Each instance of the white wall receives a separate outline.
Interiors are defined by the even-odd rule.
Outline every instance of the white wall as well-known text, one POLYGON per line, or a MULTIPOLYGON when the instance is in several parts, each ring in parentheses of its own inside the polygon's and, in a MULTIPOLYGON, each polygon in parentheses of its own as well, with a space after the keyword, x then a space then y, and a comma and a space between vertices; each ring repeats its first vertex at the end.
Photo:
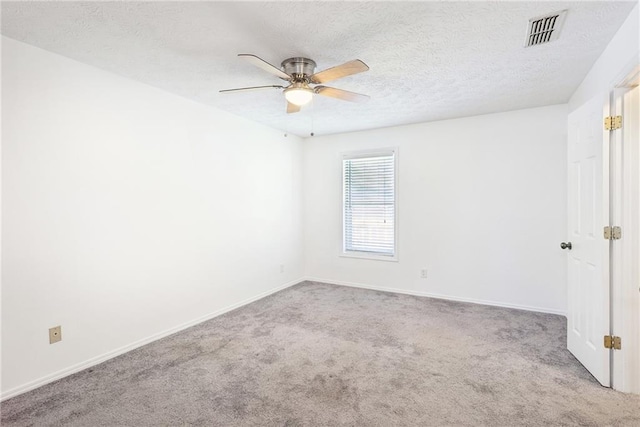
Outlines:
POLYGON ((2 396, 6 397, 131 347, 268 291, 296 281, 303 276, 303 256, 301 212, 301 140, 150 87, 6 38, 2 38, 2 356, 2 396), (48 344, 48 328, 62 324, 62 343, 48 344), (280 273, 280 264, 285 264, 285 273, 280 273))
POLYGON ((640 60, 640 6, 636 5, 593 66, 585 78, 569 100, 569 110, 573 111, 595 96, 604 96, 630 72, 633 67, 637 66, 640 60))
POLYGON ((306 273, 308 277, 329 282, 383 288, 412 293, 561 313, 566 311, 566 255, 558 246, 566 237, 566 105, 553 106, 459 119, 306 139, 304 154, 304 216, 306 273), (398 263, 338 257, 341 246, 341 152, 399 146, 399 242, 398 263), (428 279, 420 279, 420 271, 428 268, 428 279))

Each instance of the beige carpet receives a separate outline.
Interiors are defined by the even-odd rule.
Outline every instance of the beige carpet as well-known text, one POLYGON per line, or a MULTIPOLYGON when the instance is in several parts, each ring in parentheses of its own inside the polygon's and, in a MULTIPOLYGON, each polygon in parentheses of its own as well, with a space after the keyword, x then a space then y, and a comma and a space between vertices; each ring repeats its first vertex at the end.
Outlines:
POLYGON ((406 426, 481 425, 494 426, 593 425, 640 426, 640 397, 615 392, 599 385, 565 348, 565 317, 313 283, 304 283, 84 371, 2 403, 1 426, 25 425, 120 426, 198 425, 219 426, 406 426))

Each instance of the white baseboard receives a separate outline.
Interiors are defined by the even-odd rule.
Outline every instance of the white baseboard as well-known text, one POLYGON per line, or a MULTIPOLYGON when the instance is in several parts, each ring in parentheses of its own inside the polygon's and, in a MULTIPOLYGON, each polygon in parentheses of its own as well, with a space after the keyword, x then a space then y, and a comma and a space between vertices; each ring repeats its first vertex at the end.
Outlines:
POLYGON ((305 277, 304 280, 309 281, 318 282, 336 285, 360 288, 385 292, 389 292, 417 296, 462 302, 516 309, 537 312, 561 315, 566 317, 566 312, 560 310, 522 305, 500 302, 461 297, 441 294, 392 288, 376 286, 372 285, 335 280, 312 277, 305 277))
POLYGON ((310 281, 387 292, 434 298, 455 301, 494 306, 561 315, 566 316, 566 312, 551 309, 467 298, 424 292, 376 286, 358 283, 312 277, 303 277, 303 278, 292 281, 237 303, 215 311, 182 324, 90 359, 6 391, 0 395, 0 401, 8 399, 96 365, 125 353, 203 322, 258 300, 287 288, 305 281, 310 281))
POLYGON ((215 311, 187 322, 158 333, 111 351, 40 378, 25 384, 3 392, 0 396, 0 401, 8 399, 83 370, 101 363, 125 353, 203 322, 258 300, 304 281, 302 278, 284 284, 250 298, 215 311))

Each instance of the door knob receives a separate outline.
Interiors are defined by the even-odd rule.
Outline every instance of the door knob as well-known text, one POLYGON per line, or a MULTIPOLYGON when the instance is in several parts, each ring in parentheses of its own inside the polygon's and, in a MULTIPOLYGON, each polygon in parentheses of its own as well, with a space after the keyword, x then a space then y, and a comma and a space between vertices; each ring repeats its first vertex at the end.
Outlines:
POLYGON ((560 245, 561 249, 567 249, 571 250, 572 249, 572 245, 571 242, 562 242, 560 245))

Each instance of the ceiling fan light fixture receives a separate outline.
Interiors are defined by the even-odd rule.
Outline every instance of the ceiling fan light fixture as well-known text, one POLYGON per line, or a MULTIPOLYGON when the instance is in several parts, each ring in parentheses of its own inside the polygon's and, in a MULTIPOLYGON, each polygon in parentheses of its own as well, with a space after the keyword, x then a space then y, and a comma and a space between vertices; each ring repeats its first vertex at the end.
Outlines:
POLYGON ((287 114, 297 113, 304 106, 310 103, 316 94, 345 101, 356 102, 364 102, 370 98, 368 96, 331 87, 320 85, 326 82, 334 80, 369 70, 368 66, 359 59, 353 60, 337 66, 329 68, 319 72, 315 72, 316 64, 312 59, 301 57, 294 57, 283 60, 280 69, 253 54, 238 54, 239 57, 243 58, 258 67, 279 78, 288 82, 289 86, 285 87, 278 85, 267 85, 219 90, 223 93, 259 90, 271 88, 282 89, 287 102, 286 109, 287 114), (311 83, 315 87, 310 87, 311 83))
POLYGON ((295 83, 283 91, 287 101, 292 104, 299 106, 303 106, 307 104, 312 100, 313 96, 313 90, 307 85, 300 83, 295 83))

